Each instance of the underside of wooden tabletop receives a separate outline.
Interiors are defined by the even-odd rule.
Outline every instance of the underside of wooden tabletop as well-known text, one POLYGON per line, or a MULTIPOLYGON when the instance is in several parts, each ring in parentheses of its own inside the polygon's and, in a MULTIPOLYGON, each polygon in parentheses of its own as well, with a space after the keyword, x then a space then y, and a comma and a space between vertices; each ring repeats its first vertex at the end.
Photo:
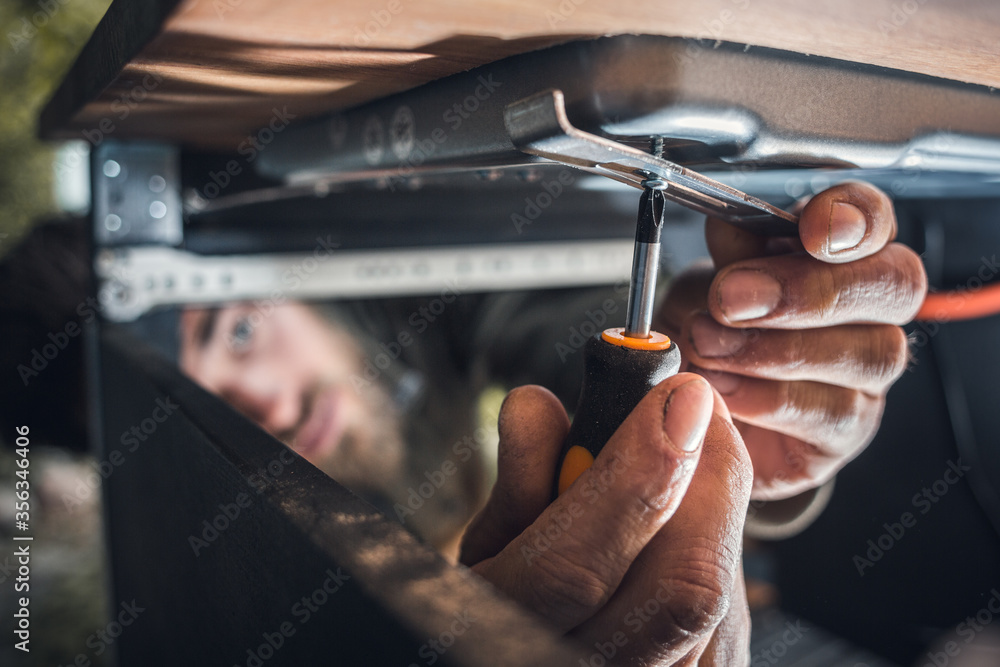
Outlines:
POLYGON ((41 116, 41 134, 52 138, 84 138, 98 144, 104 137, 161 139, 199 148, 230 150, 280 111, 299 119, 352 106, 505 57, 568 41, 623 34, 649 34, 699 39, 694 48, 710 48, 723 41, 842 59, 989 86, 1000 86, 1000 2, 980 0, 738 0, 384 0, 116 0, 41 116))

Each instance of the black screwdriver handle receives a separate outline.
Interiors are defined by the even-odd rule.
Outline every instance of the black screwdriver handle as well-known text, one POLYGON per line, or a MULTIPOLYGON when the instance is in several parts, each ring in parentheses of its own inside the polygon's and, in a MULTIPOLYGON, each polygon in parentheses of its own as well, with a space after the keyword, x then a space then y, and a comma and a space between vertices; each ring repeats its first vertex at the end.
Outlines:
POLYGON ((681 358, 677 345, 660 334, 655 334, 666 341, 669 346, 661 349, 638 349, 609 342, 609 338, 621 341, 621 329, 611 329, 588 340, 584 349, 584 377, 580 397, 571 427, 561 451, 554 487, 554 498, 566 490, 581 473, 589 467, 610 438, 645 395, 660 382, 678 372, 681 358))

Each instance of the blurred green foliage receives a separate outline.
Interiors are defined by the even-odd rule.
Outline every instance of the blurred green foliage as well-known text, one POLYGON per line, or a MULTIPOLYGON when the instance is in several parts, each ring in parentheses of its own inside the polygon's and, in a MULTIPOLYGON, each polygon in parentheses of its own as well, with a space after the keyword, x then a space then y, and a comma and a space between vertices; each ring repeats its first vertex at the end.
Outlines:
POLYGON ((37 139, 37 119, 42 109, 62 79, 110 4, 110 0, 0 0, 0 147, 0 254, 4 253, 38 218, 57 212, 53 192, 53 157, 57 144, 37 139))

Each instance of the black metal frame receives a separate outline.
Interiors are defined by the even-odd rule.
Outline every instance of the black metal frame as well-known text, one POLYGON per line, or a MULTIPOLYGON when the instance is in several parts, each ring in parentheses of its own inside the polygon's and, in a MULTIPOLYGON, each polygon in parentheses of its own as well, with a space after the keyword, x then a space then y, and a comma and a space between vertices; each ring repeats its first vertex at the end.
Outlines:
POLYGON ((106 389, 99 411, 105 446, 99 460, 112 462, 116 469, 106 479, 105 492, 114 589, 111 609, 141 609, 114 645, 122 665, 245 664, 256 651, 264 664, 368 664, 533 665, 575 665, 582 653, 465 569, 449 565, 437 553, 223 403, 182 376, 178 369, 118 326, 106 325, 100 336, 98 384, 106 389))

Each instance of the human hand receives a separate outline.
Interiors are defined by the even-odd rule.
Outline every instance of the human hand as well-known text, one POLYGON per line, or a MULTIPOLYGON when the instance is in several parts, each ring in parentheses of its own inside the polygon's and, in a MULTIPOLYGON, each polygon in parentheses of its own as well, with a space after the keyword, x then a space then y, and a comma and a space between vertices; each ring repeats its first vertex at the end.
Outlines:
POLYGON ((499 419, 500 444, 498 478, 488 502, 464 535, 461 560, 507 595, 548 620, 559 631, 574 637, 609 663, 638 665, 711 664, 736 665, 749 660, 749 618, 741 570, 741 542, 752 477, 748 456, 722 399, 699 376, 683 373, 664 380, 641 401, 584 473, 556 501, 549 503, 561 446, 570 424, 560 402, 549 391, 532 385, 513 390, 504 402, 499 419))
POLYGON ((913 319, 927 292, 927 278, 920 258, 909 248, 895 242, 896 220, 890 199, 872 185, 848 182, 826 190, 806 203, 799 216, 799 239, 767 239, 709 217, 705 232, 714 267, 696 267, 675 279, 655 324, 680 344, 684 369, 703 374, 723 395, 749 451, 754 471, 753 499, 776 500, 791 497, 824 483, 868 445, 879 426, 888 388, 904 372, 908 359, 907 340, 900 325, 913 319))

